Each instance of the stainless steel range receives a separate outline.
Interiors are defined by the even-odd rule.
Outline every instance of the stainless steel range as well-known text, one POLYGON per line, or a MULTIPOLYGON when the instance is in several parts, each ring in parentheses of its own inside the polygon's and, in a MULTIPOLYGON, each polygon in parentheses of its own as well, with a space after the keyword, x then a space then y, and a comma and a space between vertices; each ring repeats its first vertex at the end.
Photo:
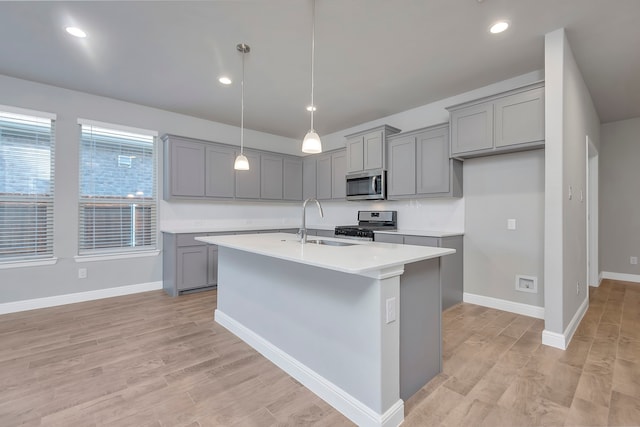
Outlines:
POLYGON ((358 211, 358 225, 336 226, 334 232, 336 237, 350 238, 364 240, 374 240, 374 231, 387 230, 391 231, 397 229, 397 211, 358 211))

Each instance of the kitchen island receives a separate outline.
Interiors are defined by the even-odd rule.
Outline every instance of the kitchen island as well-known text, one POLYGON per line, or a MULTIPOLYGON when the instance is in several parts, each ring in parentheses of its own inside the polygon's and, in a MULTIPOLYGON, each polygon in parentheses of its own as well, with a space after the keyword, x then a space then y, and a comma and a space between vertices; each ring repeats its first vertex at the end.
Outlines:
MULTIPOLYGON (((219 246, 218 299, 215 320, 242 339, 357 424, 363 426, 398 426, 404 418, 404 401, 441 371, 441 324, 440 257, 454 253, 453 249, 369 242, 352 242, 347 246, 311 243, 303 245, 290 233, 198 237, 200 241, 219 246)), ((340 239, 321 239, 339 243, 340 239)))

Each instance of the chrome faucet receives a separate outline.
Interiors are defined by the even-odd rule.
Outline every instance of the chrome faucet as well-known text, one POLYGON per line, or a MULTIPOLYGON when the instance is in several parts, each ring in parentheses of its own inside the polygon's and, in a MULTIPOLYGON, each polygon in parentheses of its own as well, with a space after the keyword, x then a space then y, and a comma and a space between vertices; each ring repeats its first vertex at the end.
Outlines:
POLYGON ((319 211, 321 217, 323 217, 323 211, 320 203, 317 199, 313 198, 308 198, 303 202, 302 209, 302 223, 301 227, 297 233, 300 238, 300 242, 304 245, 307 241, 306 216, 305 214, 307 202, 314 201, 318 207, 319 211))

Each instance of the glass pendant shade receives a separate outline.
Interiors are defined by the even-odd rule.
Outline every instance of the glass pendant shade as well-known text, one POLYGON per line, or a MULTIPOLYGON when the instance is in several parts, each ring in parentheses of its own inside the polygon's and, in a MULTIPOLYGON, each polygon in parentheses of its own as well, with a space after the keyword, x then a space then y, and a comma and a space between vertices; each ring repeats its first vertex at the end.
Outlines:
POLYGON ((234 169, 237 170, 248 170, 250 169, 248 160, 246 156, 242 154, 241 154, 236 157, 234 165, 234 169))
POLYGON ((302 146, 302 152, 311 154, 322 153, 322 147, 319 135, 312 129, 306 134, 306 135, 303 141, 302 146))

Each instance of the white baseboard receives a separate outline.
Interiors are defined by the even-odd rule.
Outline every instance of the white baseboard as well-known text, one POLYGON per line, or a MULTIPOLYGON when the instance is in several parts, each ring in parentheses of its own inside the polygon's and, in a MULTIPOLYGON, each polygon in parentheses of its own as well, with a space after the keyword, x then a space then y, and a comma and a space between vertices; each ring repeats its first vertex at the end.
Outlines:
POLYGON ((640 275, 610 272, 603 271, 601 274, 601 279, 607 279, 623 281, 631 282, 640 283, 640 275))
POLYGON ((544 319, 544 307, 540 307, 527 304, 519 303, 501 299, 474 294, 466 293, 463 294, 463 301, 469 303, 505 311, 536 318, 544 319))
POLYGON ((0 304, 0 314, 5 314, 36 309, 100 299, 131 294, 162 289, 162 281, 138 284, 102 289, 90 291, 39 298, 5 303, 0 304))
POLYGON ((215 321, 229 330, 305 386, 359 426, 372 427, 398 427, 404 419, 404 402, 400 399, 386 411, 382 414, 379 414, 348 393, 257 334, 219 310, 215 310, 215 321))
POLYGON ((577 311, 574 315, 571 321, 563 333, 563 334, 549 331, 545 329, 542 333, 542 344, 561 349, 566 350, 575 332, 586 312, 588 308, 588 297, 584 299, 584 300, 577 311))

